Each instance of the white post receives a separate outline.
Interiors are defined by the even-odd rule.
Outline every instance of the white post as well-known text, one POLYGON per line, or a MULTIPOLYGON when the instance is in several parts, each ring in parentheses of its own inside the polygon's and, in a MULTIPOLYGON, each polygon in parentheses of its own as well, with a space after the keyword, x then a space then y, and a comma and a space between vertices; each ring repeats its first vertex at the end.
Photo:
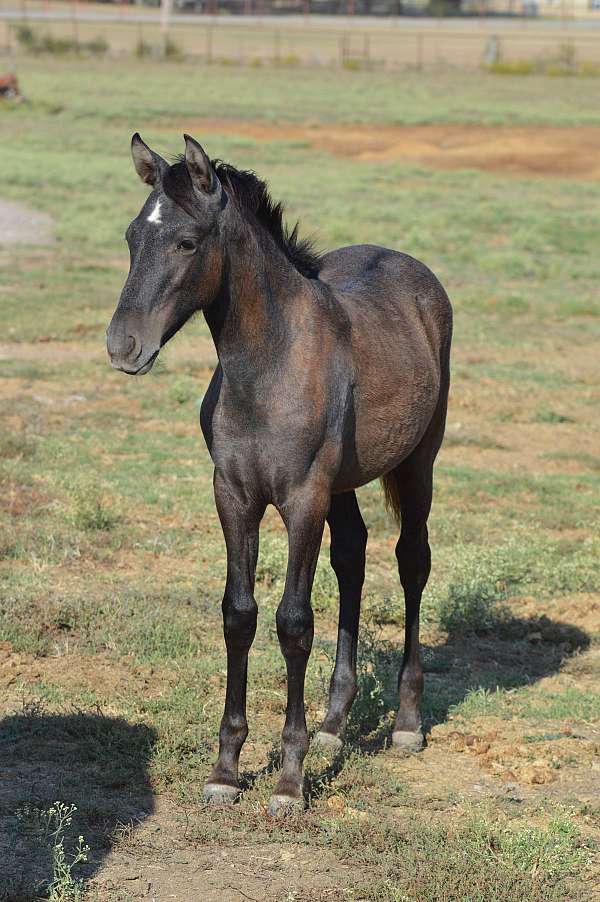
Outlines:
POLYGON ((168 36, 171 0, 161 0, 161 9, 160 22, 162 41, 163 55, 167 56, 168 36))

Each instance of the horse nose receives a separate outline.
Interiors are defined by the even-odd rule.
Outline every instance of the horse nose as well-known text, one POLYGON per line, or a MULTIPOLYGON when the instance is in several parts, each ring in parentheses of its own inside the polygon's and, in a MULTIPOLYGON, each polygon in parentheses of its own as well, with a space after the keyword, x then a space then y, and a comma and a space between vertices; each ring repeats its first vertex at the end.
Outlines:
POLYGON ((115 329, 110 326, 107 332, 107 349, 111 361, 131 361, 135 360, 140 356, 142 348, 141 343, 135 336, 127 332, 115 329))

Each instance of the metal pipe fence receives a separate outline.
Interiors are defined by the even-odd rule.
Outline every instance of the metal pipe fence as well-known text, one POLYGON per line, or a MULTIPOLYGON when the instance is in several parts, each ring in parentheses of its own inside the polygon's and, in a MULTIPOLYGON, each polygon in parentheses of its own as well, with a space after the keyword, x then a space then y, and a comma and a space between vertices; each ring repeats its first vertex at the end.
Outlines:
POLYGON ((73 4, 70 17, 48 18, 36 12, 22 17, 4 18, 0 45, 7 54, 55 52, 73 52, 112 56, 131 54, 193 59, 211 63, 252 65, 343 67, 349 69, 405 69, 428 70, 439 68, 477 69, 486 62, 508 64, 528 61, 533 67, 542 60, 569 68, 585 62, 590 74, 600 74, 600 29, 518 29, 505 27, 498 21, 494 30, 466 25, 460 28, 438 25, 434 27, 375 25, 363 29, 355 19, 351 28, 333 24, 321 25, 313 20, 309 23, 288 23, 285 19, 219 23, 218 18, 186 17, 184 22, 174 15, 167 20, 146 16, 92 19, 80 13, 80 4, 73 4))

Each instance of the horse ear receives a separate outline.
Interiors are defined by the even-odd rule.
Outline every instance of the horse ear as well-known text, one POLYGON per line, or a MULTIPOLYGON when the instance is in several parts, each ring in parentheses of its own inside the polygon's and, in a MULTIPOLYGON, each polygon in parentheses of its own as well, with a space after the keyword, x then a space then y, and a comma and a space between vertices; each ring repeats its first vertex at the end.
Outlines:
POLYGON ((131 145, 131 151, 134 165, 138 175, 142 181, 154 187, 160 180, 164 171, 168 165, 165 160, 149 148, 141 138, 139 133, 135 133, 132 138, 131 145))
POLYGON ((209 158, 202 147, 195 139, 184 133, 185 147, 185 160, 190 177, 193 185, 196 190, 209 194, 216 193, 218 186, 218 180, 209 158))

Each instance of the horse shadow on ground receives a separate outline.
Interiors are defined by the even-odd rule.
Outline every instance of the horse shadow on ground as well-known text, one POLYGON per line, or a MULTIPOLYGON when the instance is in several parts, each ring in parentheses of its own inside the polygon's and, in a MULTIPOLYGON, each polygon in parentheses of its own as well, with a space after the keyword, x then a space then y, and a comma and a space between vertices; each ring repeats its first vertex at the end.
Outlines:
MULTIPOLYGON (((120 828, 138 824, 154 812, 154 797, 147 768, 158 736, 151 727, 96 713, 49 714, 32 706, 0 721, 0 902, 31 902, 48 892, 56 873, 57 848, 62 842, 67 863, 71 861, 80 835, 90 844, 89 860, 74 868, 75 878, 89 878, 96 873, 119 837, 120 828), (54 804, 60 800, 70 821, 58 830, 61 813, 54 804)), ((504 617, 491 629, 481 632, 450 631, 444 644, 422 646, 426 685, 423 707, 425 729, 446 720, 453 707, 477 690, 511 689, 532 685, 542 678, 558 672, 566 660, 589 646, 589 636, 576 626, 543 616, 528 618, 504 617)), ((396 699, 395 686, 400 659, 398 643, 375 637, 368 629, 363 634, 360 662, 359 694, 353 708, 345 750, 325 765, 309 763, 305 789, 309 799, 322 795, 341 770, 347 756, 357 750, 372 755, 389 746, 396 699)), ((242 774, 242 787, 248 791, 259 777, 280 767, 280 750, 273 749, 262 771, 242 774)))
POLYGON ((96 713, 49 714, 34 708, 0 719, 0 902, 30 902, 48 894, 56 877, 63 880, 62 889, 68 888, 68 876, 59 877, 60 859, 63 853, 66 864, 71 866, 80 835, 91 846, 86 860, 72 869, 72 880, 86 879, 96 873, 115 841, 122 826, 142 821, 154 811, 154 801, 148 773, 148 763, 157 737, 154 729, 142 724, 131 724, 123 719, 96 713))
MULTIPOLYGON (((551 619, 545 615, 529 617, 516 617, 500 611, 496 621, 488 629, 477 632, 459 628, 449 631, 443 644, 421 646, 425 683, 422 711, 425 734, 434 725, 446 721, 453 708, 474 692, 516 689, 533 685, 543 678, 558 673, 565 661, 589 647, 590 637, 575 625, 551 619)), ((366 754, 374 754, 390 746, 394 715, 397 705, 396 685, 401 656, 398 651, 401 632, 397 643, 375 638, 370 627, 359 648, 359 691, 350 715, 345 745, 341 752, 323 767, 307 767, 305 791, 308 798, 318 798, 338 776, 348 755, 358 750, 366 754)), ((258 773, 246 773, 243 777, 243 788, 250 788, 257 778, 279 767, 279 752, 272 749, 267 765, 258 773)), ((328 655, 333 654, 333 644, 321 643, 328 655)))

